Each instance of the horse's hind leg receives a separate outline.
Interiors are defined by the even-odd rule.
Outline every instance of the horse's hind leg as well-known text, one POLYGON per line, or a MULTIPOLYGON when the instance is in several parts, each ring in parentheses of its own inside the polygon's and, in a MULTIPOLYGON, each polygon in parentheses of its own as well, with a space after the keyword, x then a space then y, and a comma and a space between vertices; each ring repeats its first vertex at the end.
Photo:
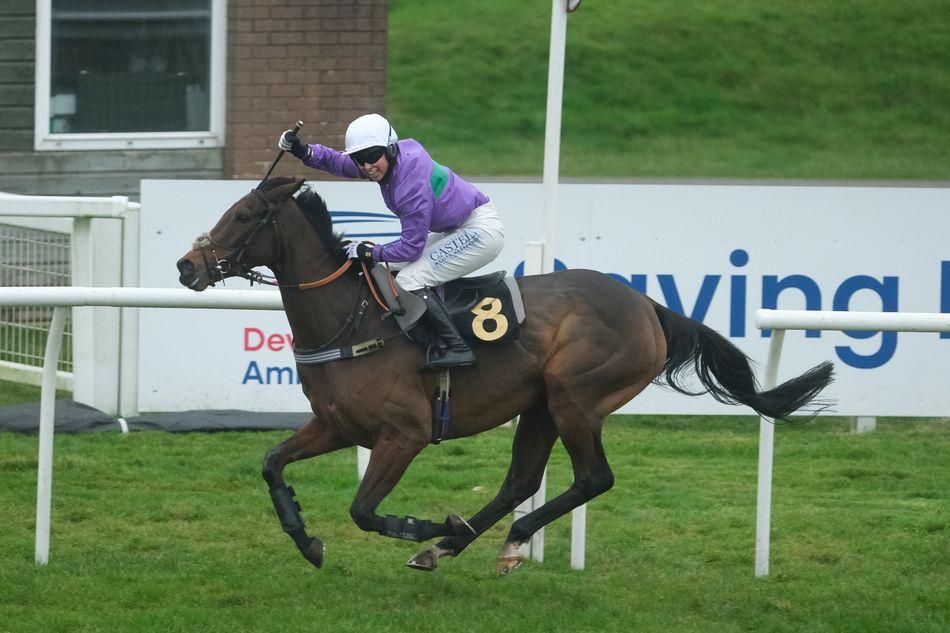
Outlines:
POLYGON ((318 568, 322 566, 324 546, 321 540, 307 535, 300 511, 300 505, 295 501, 293 489, 285 484, 283 471, 287 464, 347 447, 352 446, 353 442, 344 437, 327 423, 320 423, 315 416, 303 427, 286 440, 268 451, 263 462, 262 474, 269 487, 270 495, 282 528, 293 540, 305 558, 318 568))
POLYGON ((546 403, 542 402, 532 407, 521 415, 514 437, 511 464, 505 480, 497 496, 468 520, 474 531, 472 535, 447 537, 434 546, 417 554, 406 563, 408 567, 432 572, 436 567, 440 557, 447 555, 456 556, 480 535, 511 512, 539 489, 550 453, 557 436, 556 428, 546 408, 546 403))
POLYGON ((574 477, 573 483, 565 492, 514 522, 499 555, 497 567, 499 573, 506 574, 521 564, 522 558, 518 552, 519 547, 528 541, 536 531, 611 488, 614 478, 603 451, 600 434, 603 419, 593 419, 583 413, 572 404, 557 406, 555 401, 550 404, 560 437, 572 462, 574 477))
POLYGON ((562 321, 556 336, 555 347, 542 371, 548 396, 547 405, 573 466, 574 481, 566 491, 520 519, 514 522, 498 559, 498 571, 506 574, 521 563, 518 550, 537 530, 610 489, 615 481, 600 440, 604 418, 646 388, 663 367, 667 353, 663 331, 650 304, 639 299, 628 310, 618 312, 618 306, 595 304, 581 305, 562 321))
POLYGON ((442 524, 414 517, 378 516, 375 511, 378 506, 399 481, 411 462, 428 443, 428 437, 415 442, 404 437, 394 439, 381 439, 374 444, 367 469, 350 509, 351 516, 358 527, 366 531, 374 531, 384 536, 413 541, 423 541, 440 536, 472 534, 472 529, 465 521, 456 515, 449 515, 442 524))

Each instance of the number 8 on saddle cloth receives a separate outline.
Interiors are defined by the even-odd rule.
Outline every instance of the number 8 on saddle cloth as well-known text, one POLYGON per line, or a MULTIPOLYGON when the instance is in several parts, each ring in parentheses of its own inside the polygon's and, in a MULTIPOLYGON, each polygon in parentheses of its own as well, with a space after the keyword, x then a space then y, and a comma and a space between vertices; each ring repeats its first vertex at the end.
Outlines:
MULTIPOLYGON (((457 279, 437 288, 446 308, 463 338, 474 345, 501 343, 516 339, 525 315, 520 289, 516 281, 502 270, 487 275, 457 279)), ((432 342, 432 336, 420 319, 425 311, 424 301, 398 286, 398 276, 395 281, 399 299, 393 296, 388 278, 389 272, 385 266, 377 265, 371 271, 375 282, 401 329, 415 341, 425 346, 432 342), (406 314, 397 315, 401 308, 406 314)))

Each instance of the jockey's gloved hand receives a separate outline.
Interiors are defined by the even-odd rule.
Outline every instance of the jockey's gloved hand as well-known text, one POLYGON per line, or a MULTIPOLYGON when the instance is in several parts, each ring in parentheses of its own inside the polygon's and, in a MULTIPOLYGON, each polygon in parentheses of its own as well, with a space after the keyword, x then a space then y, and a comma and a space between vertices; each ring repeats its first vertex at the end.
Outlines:
POLYGON ((369 266, 372 266, 373 262, 373 248, 372 244, 366 242, 356 241, 354 242, 350 242, 345 248, 346 256, 350 259, 356 259, 365 263, 369 266))
POLYGON ((295 132, 292 130, 286 130, 280 137, 277 144, 279 149, 284 151, 288 151, 300 160, 304 160, 309 157, 310 153, 309 145, 302 143, 295 132))

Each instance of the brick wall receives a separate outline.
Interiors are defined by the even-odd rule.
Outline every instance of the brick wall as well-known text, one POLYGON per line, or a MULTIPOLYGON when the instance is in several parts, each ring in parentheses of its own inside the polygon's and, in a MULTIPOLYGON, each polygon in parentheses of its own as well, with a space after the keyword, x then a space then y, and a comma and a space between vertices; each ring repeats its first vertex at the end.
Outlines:
MULTIPOLYGON (((385 113, 388 18, 387 0, 231 0, 229 13, 227 142, 224 173, 226 178, 260 179, 276 154, 276 137, 299 119, 305 123, 300 137, 307 142, 318 142, 337 148, 342 147, 346 125, 357 116, 369 112, 385 113)), ((286 156, 273 174, 321 179, 323 173, 303 167, 293 156, 286 156)))

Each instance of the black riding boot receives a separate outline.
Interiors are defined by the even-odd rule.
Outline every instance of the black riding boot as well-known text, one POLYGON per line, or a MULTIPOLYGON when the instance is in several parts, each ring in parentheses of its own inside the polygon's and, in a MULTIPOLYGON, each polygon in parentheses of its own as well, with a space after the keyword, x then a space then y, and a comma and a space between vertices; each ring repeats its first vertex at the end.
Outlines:
POLYGON ((428 360, 430 368, 443 368, 472 365, 475 361, 475 354, 461 336, 438 296, 435 292, 428 288, 411 291, 424 300, 427 308, 425 315, 426 321, 432 332, 444 342, 444 351, 434 344, 431 349, 433 354, 428 360))

